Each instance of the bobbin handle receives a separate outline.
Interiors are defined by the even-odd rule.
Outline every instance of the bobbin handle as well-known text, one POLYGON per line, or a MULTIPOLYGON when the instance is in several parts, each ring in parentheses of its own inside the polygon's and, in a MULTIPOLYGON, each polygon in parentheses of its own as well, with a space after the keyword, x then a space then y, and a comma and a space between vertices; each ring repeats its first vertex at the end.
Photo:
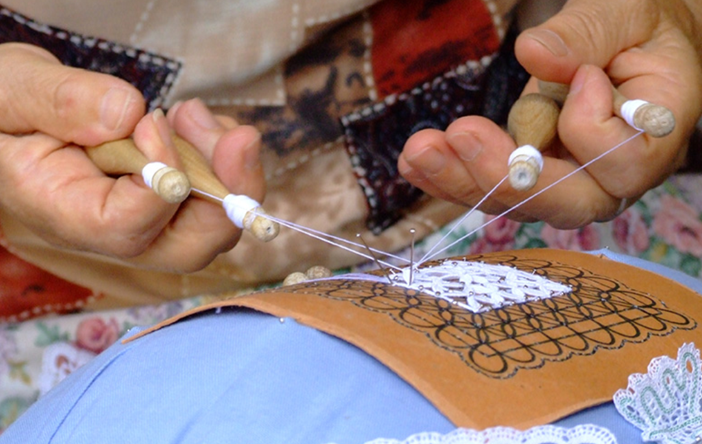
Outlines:
POLYGON ((540 150, 550 144, 556 138, 558 119, 560 109, 555 100, 542 94, 536 93, 532 93, 523 96, 514 103, 508 116, 508 131, 515 141, 518 146, 530 145, 540 150))
POLYGON ((222 205, 230 219, 238 226, 249 231, 259 240, 267 242, 277 237, 279 230, 279 224, 267 218, 264 210, 257 202, 245 196, 232 195, 216 176, 200 152, 185 140, 176 135, 172 135, 172 139, 181 159, 184 169, 193 187, 191 192, 198 197, 222 205))
POLYGON ((141 175, 149 187, 153 189, 155 193, 169 203, 179 203, 186 199, 191 191, 190 183, 185 173, 159 162, 150 162, 136 147, 130 139, 125 139, 109 142, 93 147, 86 147, 85 152, 97 167, 107 174, 113 175, 134 174, 141 175))
MULTIPOLYGON (((266 213, 256 201, 245 196, 231 194, 215 175, 204 158, 196 148, 183 139, 173 134, 172 139, 180 157, 183 168, 183 173, 173 169, 187 184, 187 192, 178 202, 182 201, 190 194, 223 206, 229 218, 240 228, 247 230, 258 239, 266 242, 275 238, 279 232, 279 225, 266 217, 266 213)), ((140 174, 144 166, 151 165, 136 147, 132 139, 122 139, 86 149, 87 154, 99 168, 108 174, 124 174, 129 173, 140 174)), ((167 177, 164 173, 162 180, 163 185, 154 189, 161 195, 170 192, 180 195, 181 191, 173 191, 173 187, 169 181, 163 181, 167 177)))
POLYGON ((508 131, 515 141, 518 147, 511 155, 509 161, 509 181, 513 188, 520 191, 528 190, 534 186, 543 166, 543 162, 539 151, 548 146, 556 137, 558 120, 560 109, 555 100, 542 94, 534 93, 523 96, 514 103, 508 116, 508 131))
MULTIPOLYGON (((650 136, 659 138, 666 136, 672 132, 677 124, 673 113, 665 107, 641 100, 633 100, 629 99, 619 92, 616 88, 612 87, 613 97, 613 113, 627 122, 630 126, 643 131, 650 136)), ((565 101, 570 86, 563 84, 538 80, 539 91, 543 94, 549 96, 562 105, 565 101)))

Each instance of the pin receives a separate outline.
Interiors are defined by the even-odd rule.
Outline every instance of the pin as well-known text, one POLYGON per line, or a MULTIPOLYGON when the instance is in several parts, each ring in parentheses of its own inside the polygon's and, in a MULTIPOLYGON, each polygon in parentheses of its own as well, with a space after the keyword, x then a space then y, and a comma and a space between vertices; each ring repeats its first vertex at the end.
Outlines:
POLYGON ((414 259, 415 240, 416 234, 416 230, 412 227, 410 230, 411 235, 410 258, 410 264, 409 285, 412 285, 413 281, 414 259))
POLYGON ((386 268, 382 266, 380 262, 376 257, 373 252, 363 238, 360 233, 356 233, 356 237, 361 240, 361 241, 376 264, 381 270, 383 274, 391 285, 393 285, 393 283, 386 268))

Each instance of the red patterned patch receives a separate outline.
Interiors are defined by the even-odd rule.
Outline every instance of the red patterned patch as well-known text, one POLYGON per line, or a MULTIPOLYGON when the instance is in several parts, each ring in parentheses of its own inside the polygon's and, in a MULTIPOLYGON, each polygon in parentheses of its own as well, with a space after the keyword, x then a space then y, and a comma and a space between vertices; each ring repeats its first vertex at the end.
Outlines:
POLYGON ((65 313, 78 310, 93 296, 93 292, 86 288, 70 283, 35 266, 17 257, 4 248, 0 246, 0 322, 25 320, 34 317, 51 313, 65 313))
POLYGON ((372 65, 379 98, 407 90, 469 60, 477 60, 498 50, 500 43, 491 15, 482 0, 429 0, 410 2, 403 0, 385 0, 371 9, 371 18, 373 33, 372 65))

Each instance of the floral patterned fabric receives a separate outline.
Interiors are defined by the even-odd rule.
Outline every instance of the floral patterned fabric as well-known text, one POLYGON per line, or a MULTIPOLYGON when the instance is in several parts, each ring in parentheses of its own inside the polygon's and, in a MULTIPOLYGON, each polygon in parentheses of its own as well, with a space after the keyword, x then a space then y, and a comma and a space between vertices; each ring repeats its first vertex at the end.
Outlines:
MULTIPOLYGON (((678 175, 652 191, 611 222, 589 225, 578 230, 557 230, 543 223, 522 224, 506 219, 499 219, 459 242, 455 241, 494 217, 477 212, 460 223, 441 244, 453 244, 442 256, 468 254, 515 249, 544 247, 582 251, 604 248, 656 262, 696 277, 702 277, 702 200, 697 190, 702 189, 702 175, 678 175)), ((182 311, 213 300, 216 296, 202 296, 160 305, 104 312, 75 314, 0 325, 0 429, 4 429, 40 396, 70 373, 106 348, 132 326, 153 324, 182 311)), ((416 246, 415 257, 421 256, 442 239, 454 224, 449 224, 416 246)), ((0 275, 1 288, 12 288, 6 272, 0 275)), ((368 264, 357 268, 362 269, 374 266, 368 264)))

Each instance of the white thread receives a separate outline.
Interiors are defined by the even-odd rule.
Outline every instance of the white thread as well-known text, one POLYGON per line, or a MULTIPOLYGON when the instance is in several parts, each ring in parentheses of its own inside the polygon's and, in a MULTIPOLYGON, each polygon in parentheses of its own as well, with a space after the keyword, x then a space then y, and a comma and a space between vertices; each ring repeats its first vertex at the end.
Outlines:
POLYGON ((544 162, 543 157, 540 151, 531 145, 524 145, 514 150, 509 157, 508 162, 508 166, 512 167, 512 163, 513 163, 517 157, 524 156, 536 162, 539 169, 539 173, 543 170, 543 166, 544 162))
POLYGON ((487 264, 480 262, 461 260, 446 260, 438 264, 427 268, 405 267, 400 272, 391 274, 392 282, 402 287, 414 289, 449 302, 474 313, 484 312, 510 305, 560 296, 573 291, 570 287, 537 275, 506 266, 487 264))
POLYGON ((239 195, 229 194, 222 200, 222 204, 225 210, 227 215, 237 227, 243 229, 244 227, 244 218, 248 212, 260 206, 260 204, 254 200, 244 195, 239 195))
POLYGON ((538 192, 527 198, 500 214, 490 221, 485 223, 471 231, 437 252, 432 256, 425 255, 425 259, 429 260, 448 250, 457 244, 463 241, 478 231, 502 217, 508 214, 512 211, 520 207, 540 195, 577 173, 634 139, 644 133, 640 130, 636 134, 628 138, 569 173, 547 186, 538 192))
MULTIPOLYGON (((350 245, 360 249, 366 249, 365 245, 357 243, 326 233, 306 227, 266 214, 262 214, 261 217, 264 217, 283 226, 290 228, 296 231, 329 244, 360 256, 370 260, 375 259, 371 256, 357 251, 343 245, 342 244, 350 245)), ((369 250, 403 262, 408 263, 410 260, 370 247, 367 249, 369 250)), ((379 263, 388 267, 399 269, 397 266, 378 260, 379 263)))
MULTIPOLYGON (((471 214, 479 208, 481 204, 491 196, 509 177, 507 174, 503 179, 496 184, 477 204, 461 217, 447 233, 427 252, 417 264, 418 266, 437 255, 431 256, 434 251, 444 240, 448 238, 451 233, 462 224, 462 222, 468 218, 471 214)), ((439 254, 445 250, 442 250, 436 254, 439 254)))
POLYGON ((635 114, 642 106, 650 104, 649 102, 642 100, 636 99, 634 100, 628 100, 623 103, 621 107, 621 111, 622 117, 630 126, 640 131, 644 129, 637 127, 634 121, 635 114))
POLYGON ((161 162, 150 162, 145 165, 142 170, 142 176, 145 182, 148 187, 153 189, 153 179, 156 173, 164 168, 168 167, 167 165, 161 162))

